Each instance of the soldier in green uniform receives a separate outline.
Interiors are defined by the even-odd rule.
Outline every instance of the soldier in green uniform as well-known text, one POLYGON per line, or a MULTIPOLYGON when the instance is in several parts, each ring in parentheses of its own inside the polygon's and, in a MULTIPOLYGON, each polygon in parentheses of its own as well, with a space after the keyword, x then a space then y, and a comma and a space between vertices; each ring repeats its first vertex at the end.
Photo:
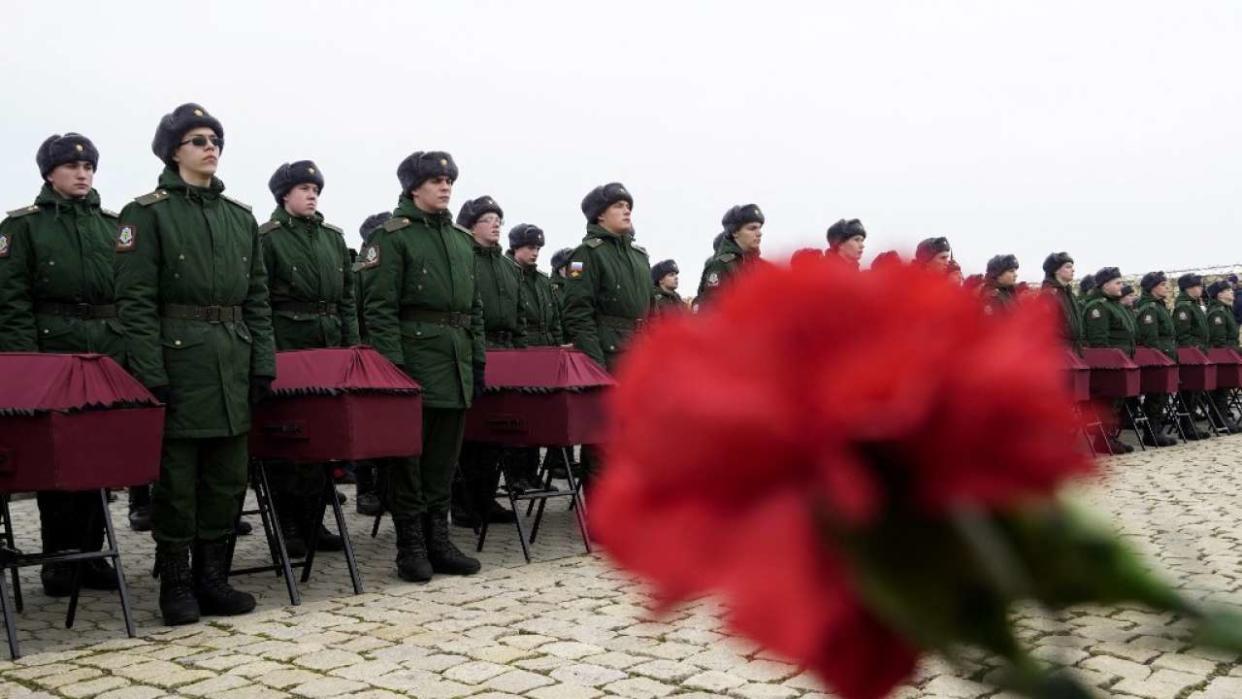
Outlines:
POLYGON ((915 262, 934 271, 948 271, 952 256, 952 248, 946 237, 940 237, 926 238, 917 245, 915 255, 915 262))
POLYGON ((1190 347, 1206 350, 1210 344, 1209 330, 1205 311, 1201 302, 1203 294, 1203 281, 1200 275, 1189 273, 1178 278, 1179 295, 1176 300, 1173 314, 1178 347, 1190 347))
MULTIPOLYGON (((352 346, 359 343, 352 265, 342 229, 325 222, 317 204, 325 182, 322 171, 313 161, 305 160, 283 164, 275 170, 268 184, 277 204, 268 221, 259 227, 261 248, 268 276, 276 351, 352 346)), ((269 482, 288 552, 294 558, 306 556, 307 542, 314 536, 318 551, 337 551, 344 547, 340 536, 331 533, 320 523, 320 501, 325 485, 326 472, 323 464, 283 464, 268 469, 269 482)))
MULTIPOLYGON (((1208 299, 1206 318, 1209 336, 1209 347, 1239 349, 1239 326, 1233 315, 1234 289, 1227 280, 1219 280, 1208 286, 1206 292, 1208 299)), ((1242 428, 1233 417, 1229 399, 1230 388, 1217 388, 1212 393, 1212 399, 1224 422, 1224 428, 1231 433, 1239 433, 1242 428)))
POLYGON ((701 308, 734 275, 760 260, 762 233, 765 216, 756 204, 733 206, 722 216, 723 236, 714 256, 709 259, 705 265, 695 299, 696 308, 701 308))
POLYGON ((675 261, 668 259, 660 262, 652 267, 652 277, 654 288, 654 309, 657 314, 678 313, 687 309, 685 303, 677 292, 679 281, 679 270, 675 261))
MULTIPOLYGON (((1084 343, 1086 347, 1122 349, 1129 357, 1134 355, 1136 329, 1134 315, 1120 305, 1121 289, 1123 285, 1119 268, 1107 267, 1098 271, 1094 276, 1096 287, 1088 296, 1083 311, 1084 343)), ((1120 442, 1115 434, 1108 436, 1108 444, 1098 443, 1094 445, 1098 453, 1130 453, 1134 449, 1120 442)), ((1116 410, 1120 410, 1120 405, 1115 405, 1116 410)))
POLYGON ((225 139, 221 123, 198 104, 183 104, 160 120, 151 148, 165 164, 157 189, 134 200, 121 213, 115 244, 116 304, 128 342, 128 369, 167 404, 160 479, 153 490, 156 566, 161 579, 160 608, 168 625, 192 623, 201 615, 232 615, 252 611, 255 598, 228 585, 226 550, 246 489, 251 405, 269 394, 275 367, 270 305, 257 224, 248 207, 223 195, 224 185, 215 175, 225 139), (192 546, 193 568, 188 565, 192 546))
MULTIPOLYGON (((554 253, 551 259, 551 283, 558 300, 558 304, 563 316, 564 304, 564 286, 568 278, 568 266, 574 252, 574 248, 563 248, 554 253)), ((564 337, 564 330, 562 326, 562 337, 564 337)))
MULTIPOLYGON (((116 230, 116 214, 100 208, 100 198, 92 183, 100 153, 87 137, 72 132, 48 137, 35 152, 42 185, 33 205, 10 211, 0 226, 0 352, 101 353, 124 365, 125 343, 113 300, 112 240, 116 230)), ((99 551, 103 543, 103 512, 98 492, 47 492, 37 493, 43 553, 56 553, 70 550, 99 551)), ((73 564, 46 564, 40 570, 44 593, 54 597, 70 595, 73 587, 73 564)), ((111 590, 117 587, 116 573, 105 560, 92 560, 82 564, 82 584, 89 589, 111 590)))
MULTIPOLYGON (((1166 305, 1166 300, 1170 292, 1167 277, 1162 271, 1146 273, 1140 281, 1142 296, 1137 305, 1136 332, 1136 346, 1158 349, 1174 361, 1178 360, 1174 326, 1172 317, 1166 305)), ((1148 435, 1144 435, 1144 443, 1150 446, 1172 446, 1177 441, 1165 435, 1166 422, 1165 417, 1171 398, 1170 394, 1147 394, 1143 400, 1143 409, 1156 436, 1154 440, 1148 435)), ((1183 424, 1182 429, 1188 439, 1198 439, 1200 435, 1193 425, 1183 424)))
MULTIPOLYGON (((485 196, 464 202, 455 221, 458 227, 469 233, 473 241, 476 264, 475 281, 482 303, 487 349, 509 349, 524 346, 525 318, 520 296, 521 274, 516 264, 503 254, 499 242, 504 212, 492 196, 485 196)), ((514 514, 495 500, 498 477, 497 465, 512 456, 508 451, 493 445, 464 441, 459 459, 460 479, 454 480, 452 492, 452 522, 461 527, 478 528, 485 517, 491 523, 513 522, 514 514)), ((517 482, 510 478, 507 485, 518 490, 533 489, 533 484, 524 480, 517 482)))
POLYGON ((587 232, 582 244, 575 250, 569 263, 565 295, 564 323, 567 339, 596 362, 612 371, 634 333, 638 331, 651 310, 650 266, 646 250, 634 244, 631 221, 632 197, 623 185, 616 182, 594 188, 583 200, 581 208, 587 220, 587 232))
POLYGON ((842 218, 829 227, 826 235, 829 248, 825 251, 825 259, 843 264, 846 269, 859 270, 862 256, 864 252, 867 233, 861 221, 857 219, 846 220, 842 218))
POLYGON ((385 469, 387 509, 392 513, 397 533, 397 567, 399 576, 406 581, 428 581, 434 573, 468 575, 479 571, 480 562, 460 552, 448 537, 451 484, 464 433, 466 409, 484 389, 485 350, 483 310, 475 280, 476 256, 470 234, 453 225, 449 204, 458 169, 448 152, 416 152, 404 159, 396 171, 402 190, 392 218, 374 235, 359 256, 368 340, 376 349, 418 381, 423 391, 422 456, 390 461, 385 469))
POLYGON ((1083 333, 1082 328, 1081 309, 1072 289, 1075 267, 1073 258, 1065 251, 1049 254, 1042 266, 1045 276, 1041 286, 1043 291, 1056 299, 1062 322, 1062 339, 1069 348, 1076 352, 1080 351, 1083 333))
MULTIPOLYGON (((384 460, 369 460, 355 463, 357 483, 355 502, 355 508, 358 513, 367 516, 380 516, 383 511, 383 502, 378 490, 378 469, 383 468, 384 460)), ((360 273, 360 263, 355 259, 352 269, 355 282, 355 292, 359 335, 362 342, 369 344, 363 313, 363 279, 360 273)), ((391 212, 384 211, 368 216, 361 225, 359 231, 364 249, 370 239, 392 216, 391 212)))
POLYGON ((1016 280, 1019 264, 1016 256, 1009 254, 993 256, 986 265, 985 282, 981 295, 986 313, 995 314, 1003 312, 1016 304, 1018 299, 1015 289, 1016 280))

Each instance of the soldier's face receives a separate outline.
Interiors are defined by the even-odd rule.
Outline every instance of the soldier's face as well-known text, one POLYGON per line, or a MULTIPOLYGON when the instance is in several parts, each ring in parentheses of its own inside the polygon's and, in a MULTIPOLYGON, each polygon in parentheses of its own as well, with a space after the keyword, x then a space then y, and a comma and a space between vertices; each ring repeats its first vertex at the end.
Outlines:
POLYGON ((216 135, 213 129, 206 127, 200 127, 191 130, 182 135, 179 146, 174 153, 173 159, 181 169, 186 170, 197 175, 210 177, 215 174, 221 153, 220 149, 212 140, 216 135), (199 141, 205 145, 199 146, 192 142, 197 136, 205 137, 199 141))
POLYGON ((951 258, 951 253, 947 251, 937 253, 928 263, 928 266, 933 270, 939 271, 948 269, 948 265, 951 258))
POLYGON ((865 237, 857 235, 848 239, 841 244, 839 248, 839 253, 848 259, 856 261, 860 260, 865 250, 865 237))
POLYGON ((1201 298, 1203 293, 1203 286, 1194 286, 1186 289, 1186 294, 1191 298, 1197 300, 1201 298))
POLYGON ((535 245, 527 245, 514 249, 514 259, 520 264, 526 266, 535 266, 537 263, 541 248, 535 245))
POLYGON ((1109 281, 1100 287, 1103 294, 1111 298, 1117 298, 1121 296, 1121 292, 1124 282, 1120 277, 1109 281))
POLYGON ((62 164, 53 169, 48 175, 46 179, 55 191, 67 198, 79 198, 84 197, 90 192, 93 185, 94 166, 85 160, 62 164))
POLYGON ((1017 270, 1007 270, 998 275, 996 282, 999 286, 1008 287, 1013 286, 1016 282, 1017 270))
POLYGON ((422 210, 432 212, 440 212, 448 209, 454 182, 444 175, 423 181, 412 193, 412 197, 416 205, 422 210))
POLYGON ((631 210, 629 203, 625 201, 618 201, 609 206, 599 218, 599 225, 609 232, 617 234, 628 233, 632 231, 631 210))
POLYGON ((1064 264, 1057 270, 1055 275, 1057 280, 1058 281, 1063 284, 1068 284, 1073 281, 1075 274, 1075 269, 1073 261, 1064 264))
POLYGON ((1137 299, 1137 294, 1130 294, 1122 297, 1120 303, 1127 307, 1133 307, 1137 299))
POLYGON ((302 183, 292 188, 284 198, 284 204, 286 209, 291 215, 299 217, 309 217, 316 212, 319 193, 318 185, 311 183, 302 183))
POLYGON ((1226 289, 1217 295, 1218 300, 1231 306, 1234 302, 1235 294, 1233 289, 1226 289))
POLYGON ((679 273, 671 273, 663 276, 660 281, 660 286, 667 291, 676 291, 679 286, 679 273))
POLYGON ((747 223, 734 233, 734 239, 743 252, 758 252, 760 248, 762 236, 762 224, 758 223, 747 223))
POLYGON ((1165 281, 1158 284, 1151 289, 1152 296, 1162 301, 1168 297, 1170 289, 1168 282, 1165 281))
POLYGON ((482 245, 489 247, 498 245, 500 236, 501 226, 503 222, 499 215, 493 213, 487 213, 479 218, 472 228, 471 232, 475 239, 482 245))
POLYGON ((947 273, 947 277, 954 285, 960 285, 964 279, 960 269, 949 269, 947 273))

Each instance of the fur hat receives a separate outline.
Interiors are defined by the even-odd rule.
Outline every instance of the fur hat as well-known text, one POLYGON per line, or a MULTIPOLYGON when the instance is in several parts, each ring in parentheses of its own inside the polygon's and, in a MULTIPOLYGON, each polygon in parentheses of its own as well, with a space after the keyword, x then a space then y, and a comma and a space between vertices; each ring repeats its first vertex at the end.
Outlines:
POLYGON ((451 155, 446 152, 436 151, 418 151, 413 153, 401 162, 397 170, 397 174, 403 193, 407 194, 418 187, 427 180, 437 177, 446 177, 451 181, 456 181, 459 174, 458 168, 451 155))
POLYGON ((54 134, 43 141, 36 153, 36 161, 42 178, 46 178, 54 169, 60 165, 82 161, 89 162, 93 169, 97 170, 99 155, 98 151, 92 142, 85 136, 74 132, 68 132, 63 135, 54 134))
POLYGON ((921 263, 927 263, 937 256, 938 254, 947 252, 951 253, 952 249, 946 237, 936 237, 922 240, 916 247, 915 256, 915 261, 921 263))
POLYGON ((1015 255, 1008 254, 996 255, 989 260, 986 266, 985 277, 989 280, 994 280, 1005 272, 1019 269, 1019 264, 1015 255))
POLYGON ((661 279, 670 274, 679 274, 678 266, 674 260, 668 259, 659 262, 651 268, 651 276, 653 285, 658 285, 661 279))
POLYGON ((867 235, 865 228, 859 219, 853 219, 849 220, 841 219, 829 227, 826 234, 829 245, 834 248, 849 239, 856 236, 861 236, 865 239, 867 235))
POLYGON ((529 246, 543 247, 545 244, 545 239, 544 232, 538 226, 523 223, 513 227, 508 234, 509 246, 509 250, 515 250, 522 247, 529 246))
POLYGON ((581 209, 588 222, 594 224, 607 208, 620 201, 627 201, 632 209, 634 205, 633 197, 619 181, 595 187, 582 200, 581 209))
POLYGON ((219 149, 222 153, 223 147, 224 132, 221 122, 196 103, 187 103, 179 106, 160 120, 152 144, 153 153, 169 167, 175 167, 173 156, 187 132, 193 129, 203 127, 212 129, 220 140, 219 149))
POLYGON ((725 232, 731 235, 744 226, 750 223, 757 223, 762 224, 766 221, 764 215, 756 204, 747 204, 732 207, 723 215, 722 222, 725 232))
POLYGON ((277 205, 282 205, 284 196, 292 189, 301 184, 308 183, 317 185, 321 193, 324 187, 324 178, 320 169, 310 159, 291 163, 285 163, 278 167, 269 180, 268 186, 276 201, 277 205))
POLYGON ((1145 292, 1149 292, 1160 284, 1167 281, 1167 277, 1163 271, 1154 271, 1146 274, 1140 279, 1140 288, 1145 292))
POLYGON ((1073 263, 1074 259, 1066 252, 1055 252, 1047 256, 1043 263, 1042 268, 1047 279, 1052 279, 1060 268, 1067 264, 1073 263))
POLYGON ((1183 291, 1198 286, 1203 286, 1203 280, 1200 275, 1192 273, 1188 273, 1178 277, 1178 284, 1179 290, 1183 291))
POLYGON ((456 220, 457 225, 470 230, 484 214, 494 213, 503 220, 504 212, 491 196, 486 195, 463 203, 456 220))

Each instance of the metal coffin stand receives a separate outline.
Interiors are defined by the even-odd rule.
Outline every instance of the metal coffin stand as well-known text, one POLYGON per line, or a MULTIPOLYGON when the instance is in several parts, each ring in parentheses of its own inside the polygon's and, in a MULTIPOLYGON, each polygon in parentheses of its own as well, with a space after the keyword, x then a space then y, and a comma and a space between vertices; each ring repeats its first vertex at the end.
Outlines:
POLYGON ((1225 434, 1222 428, 1223 421, 1208 393, 1217 388, 1217 367, 1202 350, 1192 347, 1182 347, 1178 349, 1179 373, 1179 387, 1190 420, 1188 424, 1197 431, 1198 427, 1194 418, 1195 412, 1200 412, 1206 417, 1211 433, 1216 435, 1225 434))
POLYGON ((1178 391, 1180 383, 1179 368, 1175 361, 1159 350, 1148 347, 1138 347, 1135 352, 1134 361, 1140 368, 1140 389, 1146 400, 1152 400, 1154 396, 1168 395, 1168 399, 1160 405, 1162 421, 1166 428, 1171 424, 1174 431, 1184 443, 1188 438, 1183 429, 1182 420, 1191 418, 1178 391))
MULTIPOLYGON (((546 477, 540 490, 518 492, 506 486, 503 491, 514 514, 519 539, 526 562, 530 562, 530 546, 536 540, 548 499, 569 499, 586 551, 591 552, 586 505, 579 482, 572 466, 572 448, 576 445, 595 445, 602 441, 606 424, 605 413, 608 390, 615 384, 606 371, 577 350, 555 347, 542 347, 516 350, 492 350, 488 352, 486 379, 487 391, 467 412, 465 434, 467 440, 507 447, 547 447, 549 454, 557 450, 565 457, 567 489, 554 488, 550 475, 546 477), (535 517, 528 533, 519 507, 523 503, 535 507, 535 517)), ((480 529, 477 550, 482 552, 490 526, 485 519, 480 529)))
MULTIPOLYGON (((154 397, 110 358, 98 355, 0 354, 0 373, 7 377, 0 385, 0 511, 4 528, 0 553, 0 602, 11 658, 21 657, 16 630, 16 614, 24 609, 17 569, 52 563, 80 563, 96 559, 111 560, 117 577, 117 589, 127 636, 136 636, 119 546, 108 505, 108 489, 146 484, 158 478, 164 411, 154 397), (10 493, 30 491, 96 491, 102 508, 103 523, 88 517, 84 523, 83 534, 103 524, 106 546, 100 551, 73 550, 47 554, 27 554, 16 548, 12 519, 8 504, 10 493), (5 577, 11 576, 14 588, 11 603, 5 577)), ((80 598, 81 566, 77 564, 65 622, 67 629, 73 626, 80 598)))
POLYGON ((1095 400, 1120 400, 1127 418, 1139 441, 1140 448, 1144 449, 1141 429, 1154 437, 1154 432, 1145 414, 1137 408, 1135 399, 1141 394, 1141 374, 1139 366, 1122 350, 1114 348, 1089 348, 1083 350, 1083 359, 1090 369, 1091 396, 1095 400))
POLYGON ((308 583, 315 560, 318 526, 312 528, 306 556, 301 562, 290 561, 269 482, 268 470, 289 463, 324 464, 326 480, 313 521, 320 522, 327 507, 332 506, 354 592, 361 595, 363 588, 343 510, 336 496, 332 476, 333 462, 416 455, 421 452, 421 389, 416 383, 371 348, 359 347, 344 349, 316 349, 277 353, 277 377, 271 397, 255 407, 252 426, 250 479, 273 564, 232 570, 230 576, 270 571, 283 576, 292 605, 302 601, 292 571, 301 567, 301 582, 308 583))

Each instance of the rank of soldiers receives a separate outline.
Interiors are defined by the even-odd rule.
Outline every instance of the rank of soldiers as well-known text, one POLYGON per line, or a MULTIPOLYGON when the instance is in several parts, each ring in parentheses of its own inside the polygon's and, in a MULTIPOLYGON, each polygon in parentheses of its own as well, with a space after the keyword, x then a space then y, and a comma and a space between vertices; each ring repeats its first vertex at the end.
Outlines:
MULTIPOLYGON (((728 208, 691 305, 678 294, 680 268, 673 259, 651 264, 646 250, 634 243, 632 193, 615 181, 592 189, 580 203, 587 230, 580 244, 552 255, 550 277, 537 269, 546 234, 535 224, 514 225, 502 250, 503 208, 490 195, 468 200, 453 218, 449 206, 459 166, 446 151, 415 151, 398 164, 396 208, 367 218, 359 231, 364 243, 356 256, 318 207, 326 175, 311 159, 282 163, 268 180, 275 208, 261 225, 248 206, 230 198, 217 174, 226 141, 222 122, 203 107, 189 102, 161 118, 151 148, 162 164, 155 189, 133 199, 119 214, 103 209, 93 183, 100 153, 89 139, 75 132, 48 137, 36 152, 42 186, 33 204, 11 211, 0 225, 0 351, 100 353, 113 357, 167 406, 160 479, 151 487, 130 490, 131 526, 154 534, 162 616, 169 625, 250 612, 256 599, 228 583, 228 552, 246 490, 251 409, 272 389, 276 351, 368 343, 423 386, 422 455, 358 465, 358 510, 369 514, 390 513, 396 529, 396 573, 407 581, 476 573, 481 564, 454 546, 448 527, 514 518, 494 497, 500 476, 511 489, 536 488, 539 449, 508 450, 462 441, 466 411, 485 388, 486 349, 573 345, 610 370, 653 314, 697 311, 747 269, 760 264, 765 213, 754 203, 728 208)), ((1044 290, 1061 304, 1065 341, 1072 347, 1155 347, 1175 359, 1177 347, 1237 347, 1232 282, 1205 284, 1193 274, 1178 278, 1178 302, 1170 310, 1171 284, 1159 271, 1143 276, 1135 304, 1114 267, 1099 271, 1084 298, 1074 293, 1074 261, 1058 252, 1044 262, 1044 290)), ((291 556, 305 555, 308 542, 325 551, 343 544, 316 519, 326 471, 318 464, 281 467, 270 487, 291 556)), ((101 505, 94 493, 38 492, 43 551, 100 550, 102 528, 85 539, 74 526, 101 505)), ((988 312, 1001 313, 1019 297, 1017 258, 1004 254, 989 261, 984 277, 964 281, 977 290, 988 312)), ((827 229, 827 250, 799 250, 790 264, 821 254, 848 269, 858 269, 868 235, 861 221, 840 220, 827 229)), ((963 282, 947 238, 920 242, 913 260, 963 282)), ((40 573, 47 595, 69 596, 74 584, 73 564, 49 564, 40 573)), ((114 589, 117 573, 103 560, 82 565, 81 582, 87 588, 114 589)), ((1162 419, 1169 396, 1146 396, 1142 405, 1152 421, 1162 419)), ((599 457, 584 446, 580 473, 588 487, 599 457)), ((1127 449, 1112 437, 1100 449, 1127 449)), ((1216 406, 1229 416, 1225 395, 1216 406)), ((876 265, 897 259, 887 252, 876 265)))

